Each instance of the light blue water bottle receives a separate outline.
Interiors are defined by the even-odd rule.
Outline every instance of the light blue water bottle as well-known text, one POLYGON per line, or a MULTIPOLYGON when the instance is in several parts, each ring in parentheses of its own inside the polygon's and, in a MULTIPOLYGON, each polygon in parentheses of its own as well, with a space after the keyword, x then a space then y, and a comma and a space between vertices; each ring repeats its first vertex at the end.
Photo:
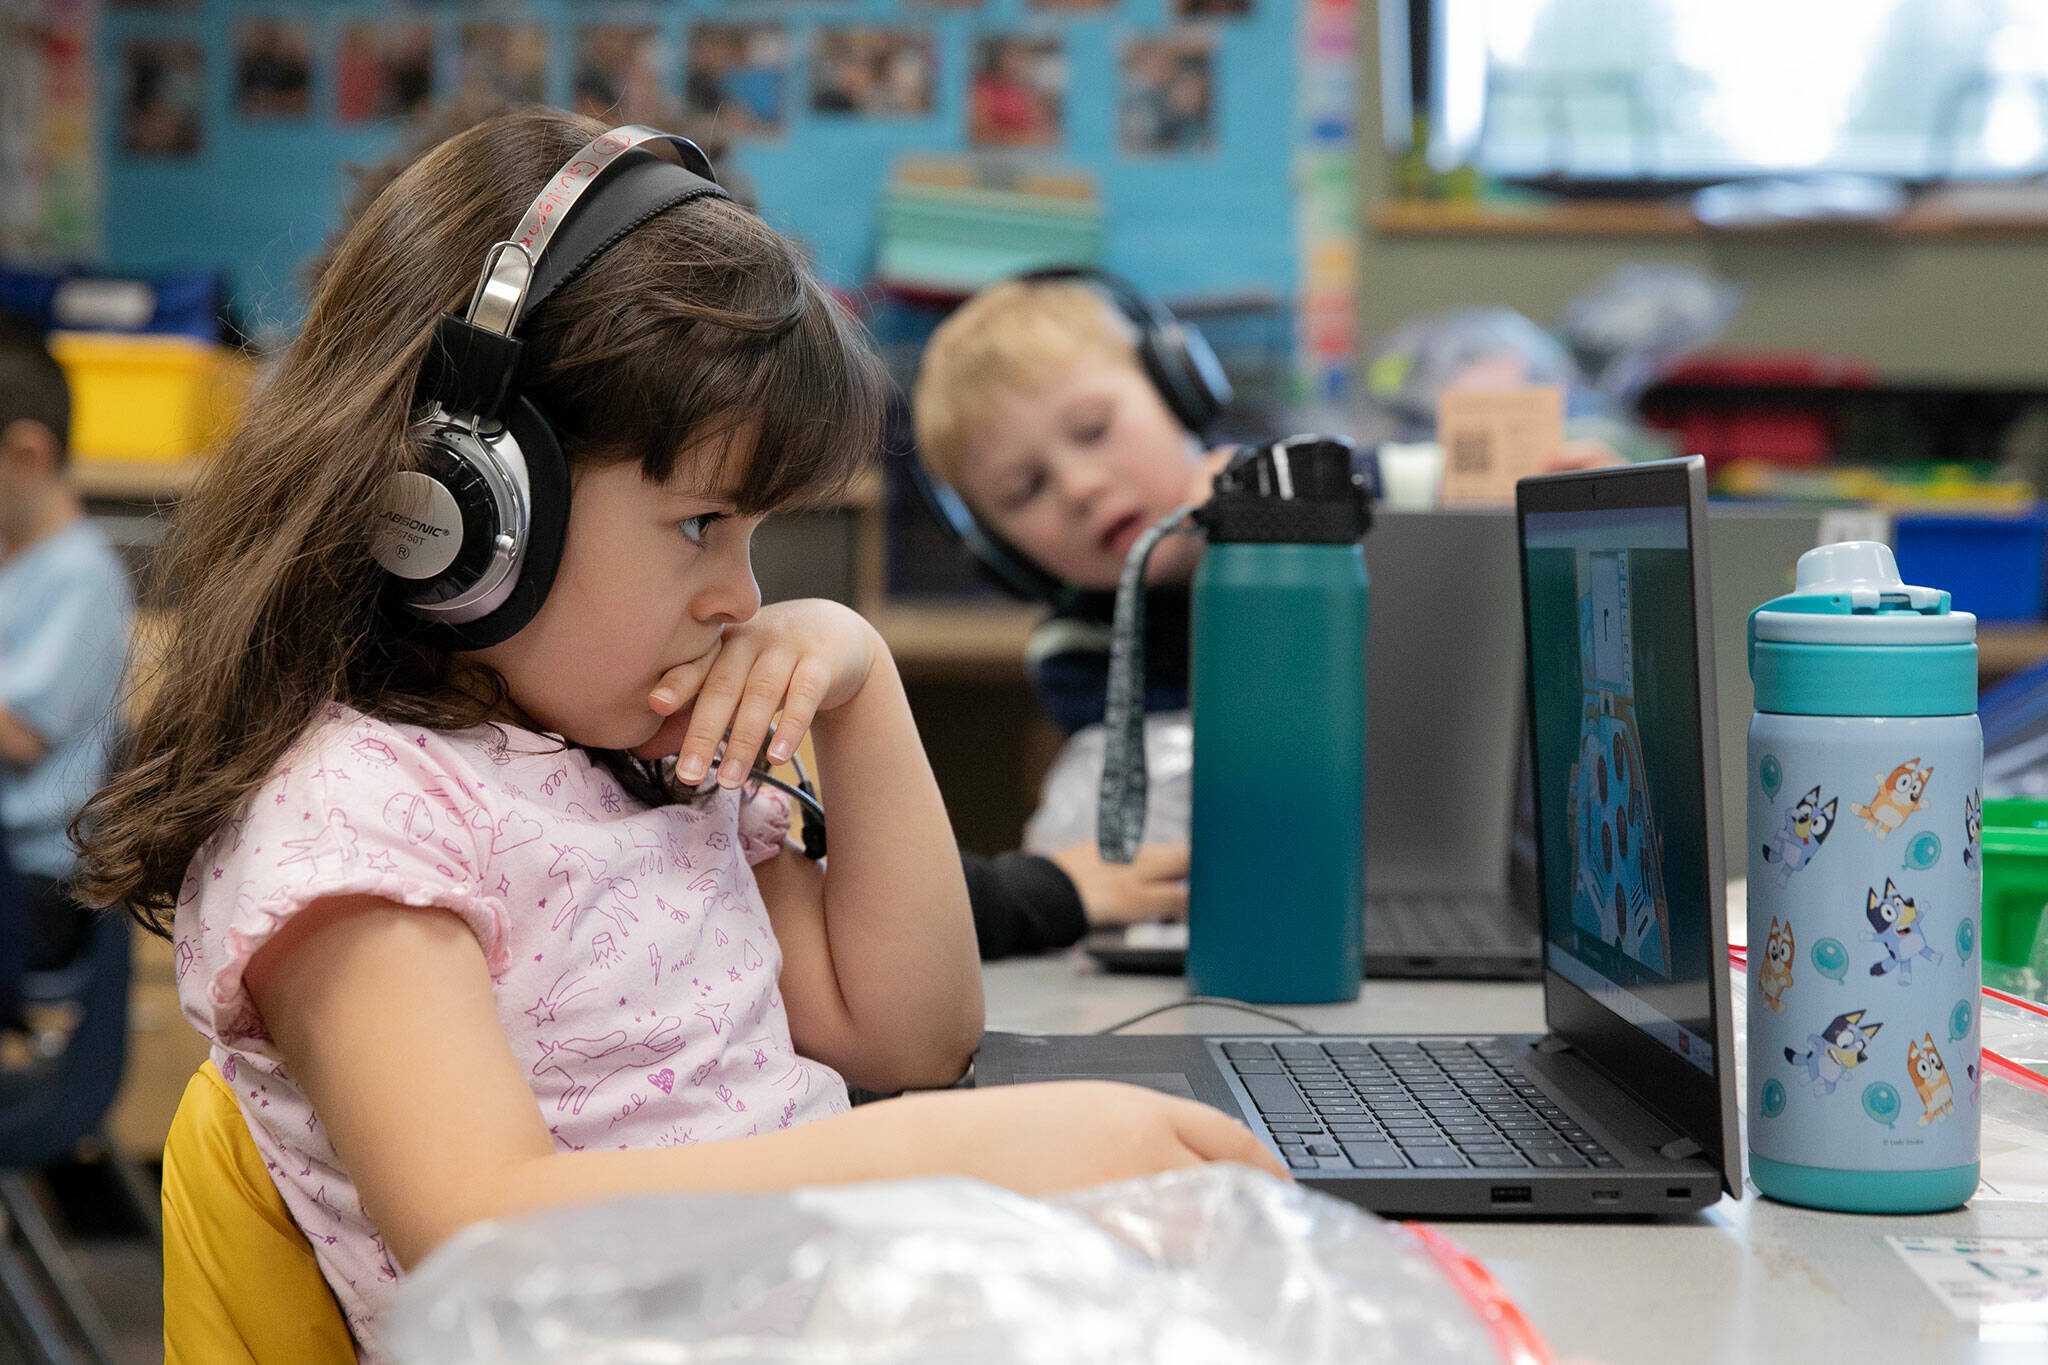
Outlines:
POLYGON ((1748 776, 1748 1139, 1751 1174, 1761 1192, 1789 1203, 1853 1212, 1914 1213, 1957 1207, 1975 1191, 1979 1175, 1981 811, 1982 735, 1977 716, 1975 618, 1951 609, 1948 592, 1902 584, 1890 548, 1874 541, 1821 546, 1800 558, 1794 593, 1763 604, 1750 616, 1749 653, 1757 710, 1750 730, 1748 776))

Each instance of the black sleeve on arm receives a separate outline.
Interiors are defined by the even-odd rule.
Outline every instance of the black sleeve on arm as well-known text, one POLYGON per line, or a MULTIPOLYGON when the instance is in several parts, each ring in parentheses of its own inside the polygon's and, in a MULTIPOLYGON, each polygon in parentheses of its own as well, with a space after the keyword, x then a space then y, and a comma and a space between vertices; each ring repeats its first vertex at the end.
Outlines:
POLYGON ((961 855, 982 960, 993 960, 1016 955, 1042 953, 1078 942, 1088 927, 1077 890, 1061 868, 1043 857, 1013 851, 992 857, 963 851, 961 855))

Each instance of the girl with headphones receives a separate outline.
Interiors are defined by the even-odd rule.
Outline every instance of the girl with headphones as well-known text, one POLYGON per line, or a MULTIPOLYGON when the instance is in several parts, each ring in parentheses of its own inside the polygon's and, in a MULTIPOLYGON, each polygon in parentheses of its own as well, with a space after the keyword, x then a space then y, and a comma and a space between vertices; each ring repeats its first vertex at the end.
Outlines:
POLYGON ((1042 1192, 1222 1158, 1278 1169, 1247 1129, 1207 1107, 1127 1087, 1067 1084, 898 1099, 848 1110, 847 1082, 883 1092, 951 1085, 966 1066, 983 1024, 976 950, 951 833, 888 651, 864 621, 826 602, 759 605, 747 545, 761 517, 852 477, 876 450, 884 383, 872 353, 787 242, 730 202, 683 139, 535 110, 493 119, 432 149, 382 190, 332 253, 300 332, 180 514, 165 576, 177 628, 123 768, 86 810, 82 899, 127 907, 175 943, 180 993, 362 1344, 374 1355, 377 1318, 402 1270, 465 1225, 531 1208, 653 1189, 767 1188, 949 1171, 1042 1192), (808 727, 835 801, 831 859, 812 863, 786 846, 787 805, 749 780, 758 754, 782 760, 808 727))

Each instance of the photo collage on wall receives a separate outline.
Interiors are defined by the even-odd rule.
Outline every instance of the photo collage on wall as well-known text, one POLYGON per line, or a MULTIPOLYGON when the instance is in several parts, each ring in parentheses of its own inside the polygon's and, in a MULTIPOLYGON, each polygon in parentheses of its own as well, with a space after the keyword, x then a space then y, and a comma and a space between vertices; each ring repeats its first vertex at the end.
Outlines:
MULTIPOLYGON (((922 17, 981 10, 983 0, 902 0, 897 20, 847 22, 809 9, 803 22, 708 3, 696 6, 681 27, 657 25, 651 10, 578 0, 538 12, 516 4, 420 0, 401 6, 349 5, 320 11, 272 0, 232 5, 227 53, 228 116, 242 124, 365 127, 423 117, 439 107, 554 101, 595 117, 678 128, 720 143, 781 138, 793 119, 927 121, 939 114, 943 62, 967 65, 963 139, 970 148, 1056 151, 1067 145, 1071 75, 1059 21, 1113 15, 1117 0, 1025 0, 1033 20, 1022 29, 971 29, 964 46, 949 47, 922 17), (555 89, 551 72, 566 69, 567 88, 555 89)), ((1119 36, 1112 112, 1117 153, 1133 160, 1203 154, 1216 149, 1218 23, 1249 16, 1256 0, 1169 0, 1169 27, 1119 36)), ((111 10, 145 17, 117 42, 119 146, 137 159, 189 159, 207 155, 210 65, 198 0, 111 0, 111 10)))

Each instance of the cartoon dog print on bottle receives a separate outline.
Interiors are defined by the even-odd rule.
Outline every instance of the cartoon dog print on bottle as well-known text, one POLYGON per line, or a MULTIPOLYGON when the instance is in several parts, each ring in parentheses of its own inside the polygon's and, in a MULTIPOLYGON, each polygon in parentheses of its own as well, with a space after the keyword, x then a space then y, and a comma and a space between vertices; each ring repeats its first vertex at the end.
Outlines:
POLYGON ((1982 819, 1981 791, 1973 790, 1964 806, 1964 826, 1965 842, 1962 857, 1965 868, 1976 869, 1981 855, 1982 819))
POLYGON ((1918 1041, 1909 1040, 1908 1055, 1909 1074, 1925 1110, 1918 1121, 1921 1127, 1948 1117, 1954 1112, 1952 1086, 1942 1058, 1929 1032, 1918 1041))
POLYGON ((1795 942, 1791 925, 1774 916, 1771 921, 1764 962, 1759 975, 1759 985, 1765 1003, 1775 1012, 1783 1012, 1783 993, 1793 984, 1792 964, 1795 954, 1795 942))
POLYGON ((1852 811, 1882 840, 1901 827, 1920 808, 1934 769, 1931 765, 1922 768, 1920 758, 1914 757, 1879 779, 1879 790, 1868 805, 1852 805, 1852 811))
POLYGON ((1782 827, 1773 838, 1762 846, 1762 858, 1779 870, 1781 882, 1788 882, 1793 874, 1809 865, 1833 829, 1839 798, 1831 798, 1821 805, 1821 788, 1817 785, 1800 799, 1786 816, 1782 827))
POLYGON ((1917 958, 1939 963, 1944 955, 1932 948, 1923 931, 1915 900, 1905 894, 1888 878, 1881 896, 1875 889, 1869 889, 1866 914, 1872 930, 1861 935, 1863 940, 1878 942, 1888 955, 1870 967, 1871 976, 1883 976, 1897 971, 1902 986, 1910 984, 1913 961, 1917 958))
POLYGON ((1856 1010, 1835 1017, 1820 1034, 1809 1035, 1807 1051, 1800 1052, 1788 1047, 1783 1050, 1787 1061, 1796 1067, 1804 1067, 1816 1095, 1832 1095, 1840 1081, 1865 1062, 1870 1042, 1883 1026, 1880 1022, 1862 1023, 1866 1010, 1856 1010))

